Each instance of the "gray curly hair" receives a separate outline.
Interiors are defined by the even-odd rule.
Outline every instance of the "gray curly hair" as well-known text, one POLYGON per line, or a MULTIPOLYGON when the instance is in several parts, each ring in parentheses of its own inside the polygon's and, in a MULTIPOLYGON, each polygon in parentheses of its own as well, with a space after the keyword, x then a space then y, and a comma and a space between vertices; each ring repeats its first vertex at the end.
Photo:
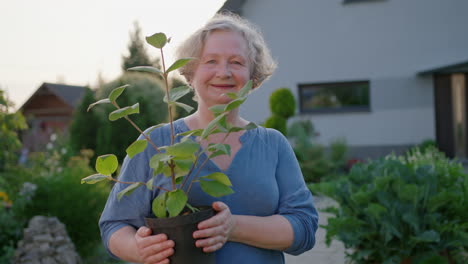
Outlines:
POLYGON ((176 51, 176 59, 191 57, 196 58, 183 67, 178 70, 182 74, 189 83, 192 79, 195 68, 196 68, 208 35, 212 32, 218 30, 225 30, 239 32, 244 38, 247 44, 248 50, 248 57, 252 66, 251 73, 251 77, 253 84, 253 88, 259 87, 261 83, 270 77, 276 68, 276 62, 274 61, 261 33, 255 26, 246 20, 232 13, 224 13, 216 15, 211 19, 201 28, 195 32, 184 41, 180 45, 176 51))

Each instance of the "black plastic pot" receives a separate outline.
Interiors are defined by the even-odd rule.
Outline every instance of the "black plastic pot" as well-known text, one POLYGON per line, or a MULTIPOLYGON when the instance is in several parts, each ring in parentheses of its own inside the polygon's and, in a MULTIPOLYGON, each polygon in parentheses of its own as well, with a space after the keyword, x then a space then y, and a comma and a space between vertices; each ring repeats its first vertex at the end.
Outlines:
POLYGON ((159 234, 163 233, 167 235, 169 239, 175 242, 174 254, 169 258, 171 263, 172 264, 215 264, 215 257, 214 253, 204 253, 202 249, 195 246, 195 239, 193 238, 193 234, 197 229, 198 223, 211 217, 215 214, 214 210, 210 207, 202 207, 200 212, 193 213, 170 218, 145 218, 146 226, 152 230, 152 234, 159 234))

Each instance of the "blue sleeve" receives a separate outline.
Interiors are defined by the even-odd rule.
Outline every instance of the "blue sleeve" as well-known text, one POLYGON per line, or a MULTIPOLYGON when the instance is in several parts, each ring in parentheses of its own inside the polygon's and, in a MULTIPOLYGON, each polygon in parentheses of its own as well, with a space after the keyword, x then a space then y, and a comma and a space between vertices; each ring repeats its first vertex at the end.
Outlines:
POLYGON ((284 252, 294 255, 298 255, 314 247, 315 241, 315 234, 318 227, 318 214, 314 206, 312 195, 305 183, 302 173, 295 155, 289 143, 283 135, 276 131, 275 132, 278 144, 278 160, 276 173, 276 177, 280 193, 280 197, 278 213, 283 216, 291 223, 294 233, 293 245, 284 252))
MULTIPOLYGON (((113 187, 99 221, 99 225, 101 233, 102 240, 105 247, 112 257, 117 258, 109 249, 109 240, 113 233, 126 226, 131 226, 137 229, 144 225, 144 217, 150 217, 152 213, 151 208, 151 201, 157 196, 158 192, 156 188, 151 191, 146 188, 146 186, 141 186, 136 189, 129 195, 124 196, 118 201, 117 194, 130 185, 128 184, 116 183, 113 187)), ((149 144, 144 152, 137 154, 131 159, 127 156, 123 162, 118 179, 123 182, 146 182, 152 177, 152 170, 148 165, 149 160, 155 152, 153 148, 149 144)), ((154 183, 157 186, 165 186, 164 177, 156 177, 154 183)), ((156 142, 161 138, 152 133, 152 140, 156 142)), ((162 135, 165 132, 160 131, 162 135)))

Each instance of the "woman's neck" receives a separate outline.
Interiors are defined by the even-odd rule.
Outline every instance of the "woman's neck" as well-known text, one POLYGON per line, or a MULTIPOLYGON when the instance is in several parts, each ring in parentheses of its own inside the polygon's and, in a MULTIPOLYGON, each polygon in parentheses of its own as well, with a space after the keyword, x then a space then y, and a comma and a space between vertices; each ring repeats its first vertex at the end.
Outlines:
MULTIPOLYGON (((195 129, 206 128, 209 123, 215 118, 214 114, 206 107, 198 107, 197 111, 191 115, 185 118, 186 123, 190 129, 195 129)), ((227 116, 227 122, 235 126, 241 127, 247 125, 248 121, 245 120, 239 116, 239 110, 238 108, 229 112, 227 116)))

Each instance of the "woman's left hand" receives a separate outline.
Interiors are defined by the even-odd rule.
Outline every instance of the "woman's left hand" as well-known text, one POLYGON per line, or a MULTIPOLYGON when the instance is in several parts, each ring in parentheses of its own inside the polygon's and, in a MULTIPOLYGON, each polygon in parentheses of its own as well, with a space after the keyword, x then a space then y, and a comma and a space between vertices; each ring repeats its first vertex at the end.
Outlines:
POLYGON ((197 247, 202 247, 204 252, 213 252, 220 249, 228 240, 235 225, 235 221, 233 216, 230 211, 229 207, 225 204, 221 202, 213 202, 213 209, 218 212, 216 215, 198 224, 198 230, 194 232, 193 237, 197 239, 196 244, 197 247))

